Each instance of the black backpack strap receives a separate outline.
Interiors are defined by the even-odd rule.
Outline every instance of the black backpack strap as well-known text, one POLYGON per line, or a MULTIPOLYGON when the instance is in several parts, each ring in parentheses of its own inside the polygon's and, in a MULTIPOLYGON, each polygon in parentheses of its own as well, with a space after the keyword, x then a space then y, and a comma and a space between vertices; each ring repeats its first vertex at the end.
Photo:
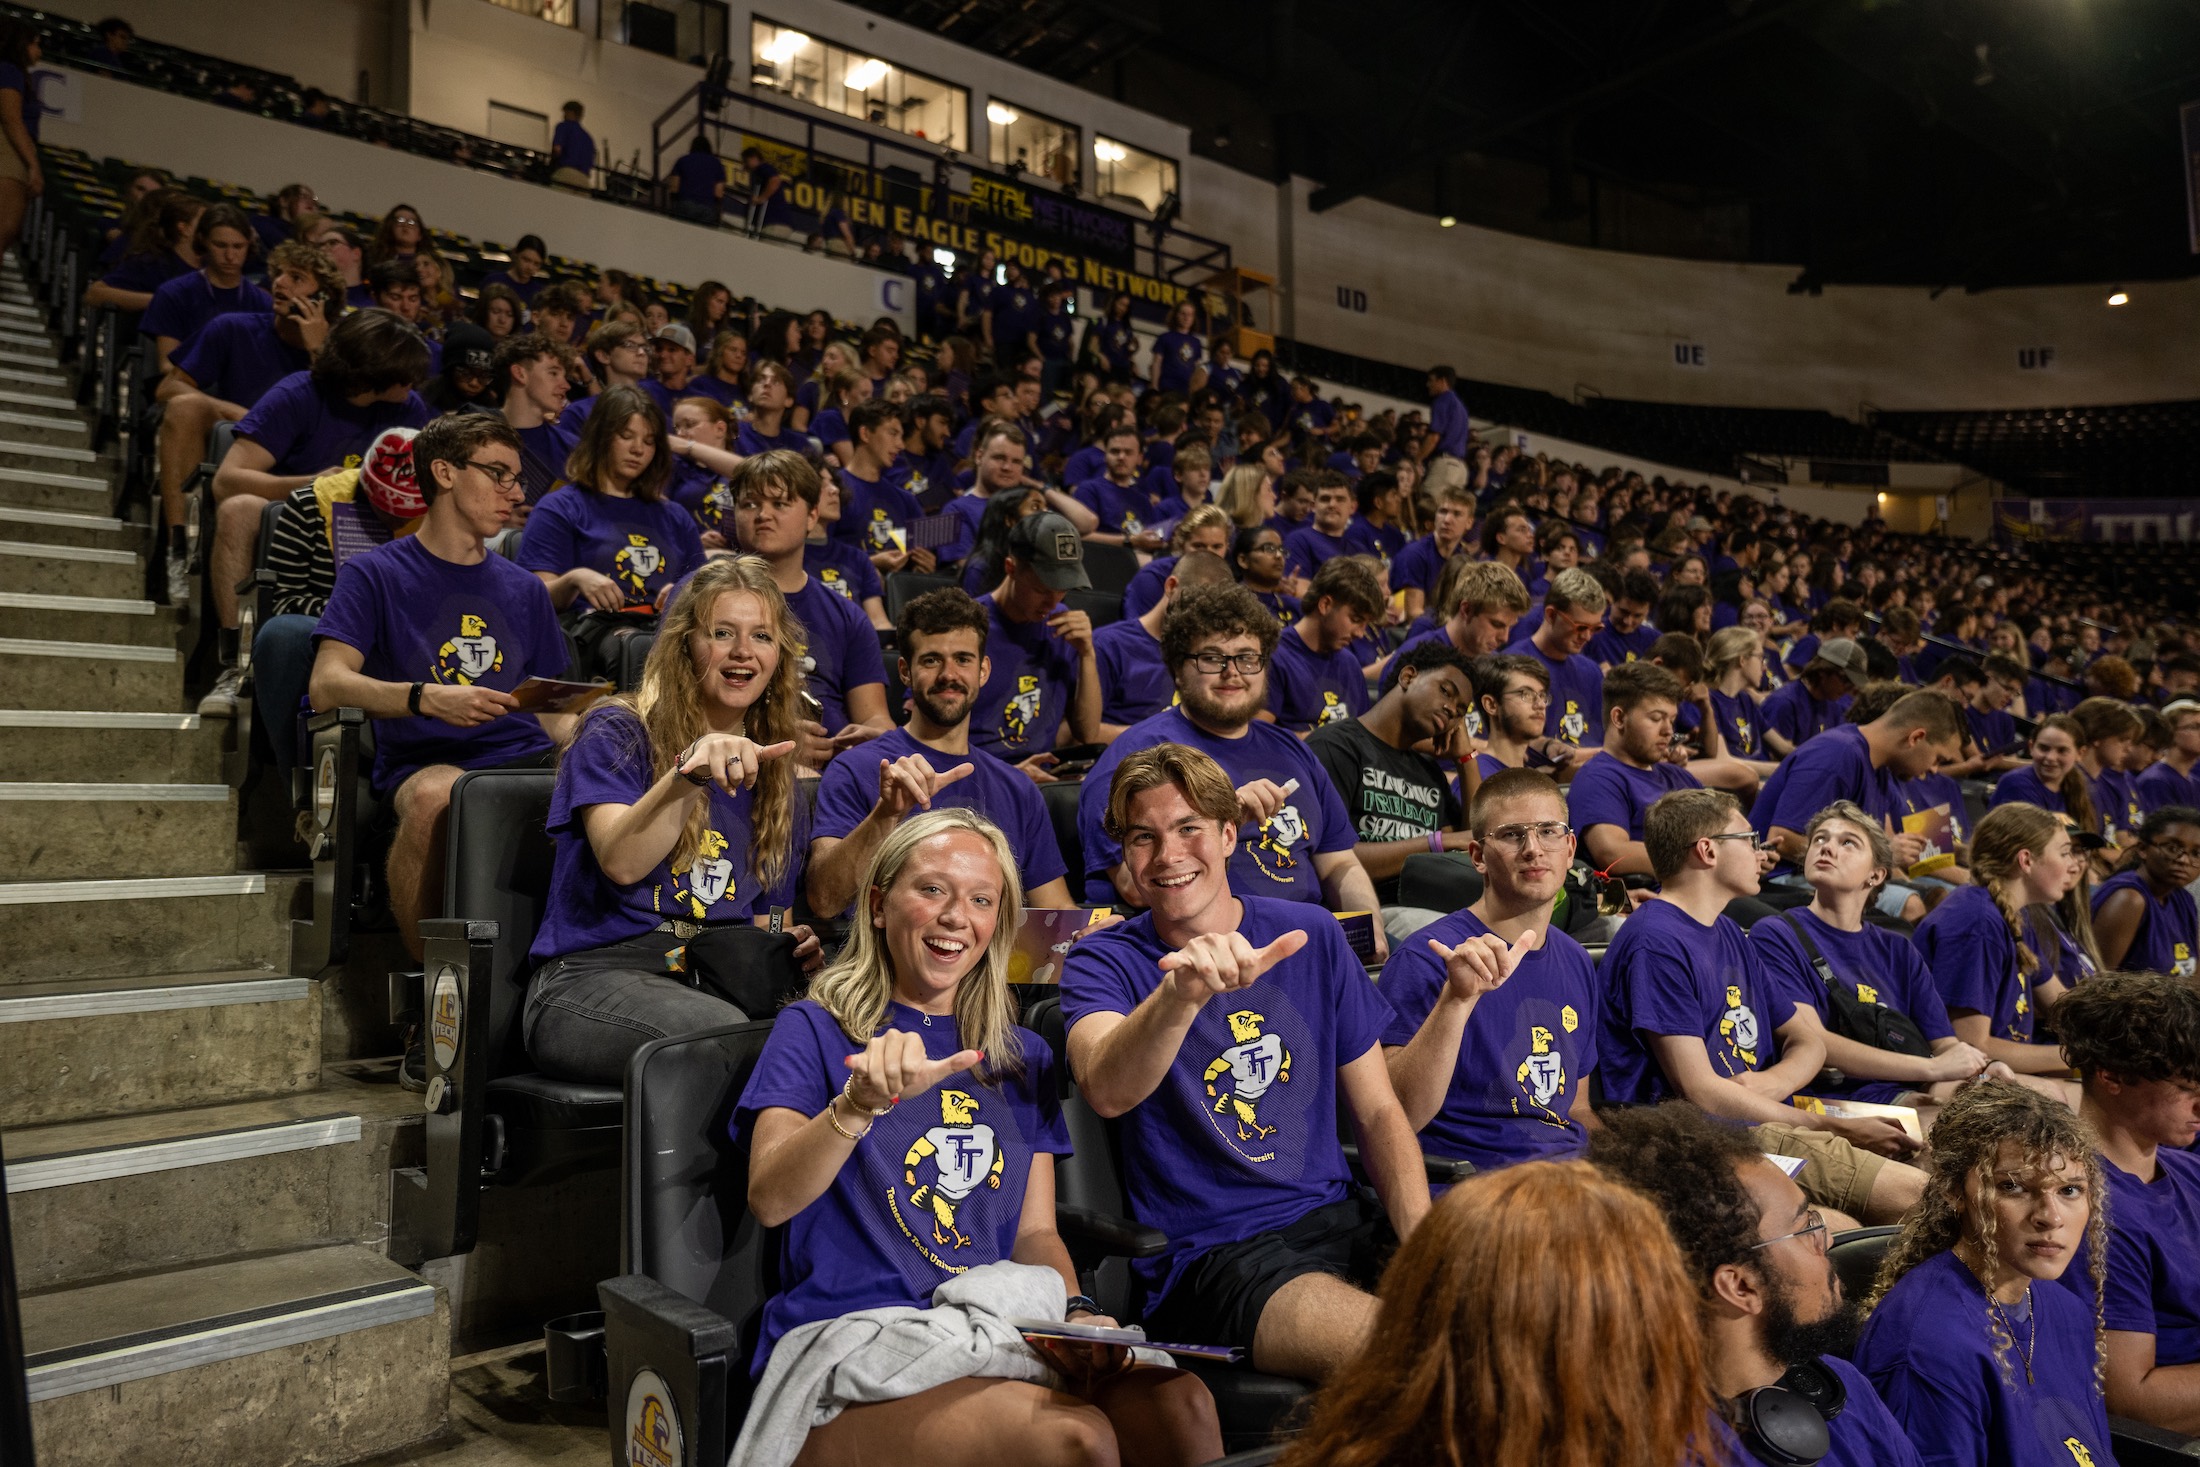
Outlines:
POLYGON ((1838 993, 1838 988, 1833 971, 1813 938, 1792 909, 1781 911, 1777 914, 1795 934, 1803 946, 1807 956, 1816 972, 1829 991, 1838 993))

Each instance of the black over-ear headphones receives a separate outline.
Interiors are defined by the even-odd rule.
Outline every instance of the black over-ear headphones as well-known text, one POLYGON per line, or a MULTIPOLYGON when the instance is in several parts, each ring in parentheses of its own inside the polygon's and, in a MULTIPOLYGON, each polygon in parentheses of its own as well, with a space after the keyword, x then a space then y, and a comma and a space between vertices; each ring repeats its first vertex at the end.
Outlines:
POLYGON ((1769 1467, 1812 1467, 1830 1452, 1829 1424, 1846 1405, 1846 1389, 1839 1376, 1820 1360, 1791 1366, 1778 1383, 1749 1392, 1735 1401, 1736 1427, 1747 1448, 1769 1467))

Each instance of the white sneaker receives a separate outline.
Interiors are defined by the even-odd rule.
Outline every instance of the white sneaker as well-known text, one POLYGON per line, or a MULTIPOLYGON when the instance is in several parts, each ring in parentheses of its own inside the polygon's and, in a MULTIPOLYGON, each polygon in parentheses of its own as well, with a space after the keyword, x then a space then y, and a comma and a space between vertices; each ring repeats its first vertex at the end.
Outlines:
POLYGON ((181 606, 187 603, 189 596, 189 563, 187 555, 181 552, 170 552, 166 557, 166 593, 168 605, 181 606))
POLYGON ((236 715, 243 675, 237 666, 226 666, 222 671, 216 683, 200 700, 197 711, 203 717, 232 718, 236 715))

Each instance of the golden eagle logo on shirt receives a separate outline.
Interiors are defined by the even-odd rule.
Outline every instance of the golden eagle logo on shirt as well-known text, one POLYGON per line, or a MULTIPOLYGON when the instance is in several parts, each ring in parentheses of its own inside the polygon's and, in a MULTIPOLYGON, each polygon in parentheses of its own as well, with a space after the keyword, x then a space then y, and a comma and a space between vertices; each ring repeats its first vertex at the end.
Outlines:
POLYGON ((1119 532, 1126 537, 1135 536, 1143 532, 1144 528, 1143 522, 1135 512, 1126 510, 1123 515, 1119 527, 1119 532))
POLYGON ((903 1156, 903 1185, 910 1189, 905 1205, 899 1194, 889 1191, 889 1201, 900 1229, 935 1265, 959 1273, 968 1267, 952 1263, 933 1249, 944 1249, 949 1256, 972 1243, 972 1238, 957 1222, 961 1207, 981 1186, 999 1191, 1007 1163, 993 1127, 975 1120, 983 1105, 972 1094, 955 1088, 938 1091, 940 1123, 923 1131, 903 1156))
POLYGON ((1350 709, 1338 693, 1325 690, 1322 694, 1323 705, 1315 720, 1315 727, 1326 726, 1350 717, 1350 709))
POLYGON ((821 584, 845 600, 853 602, 855 598, 853 590, 847 579, 837 568, 827 567, 818 571, 818 578, 821 584))
POLYGON ((646 585, 649 579, 665 568, 663 553, 641 533, 628 533, 626 547, 618 551, 613 560, 613 579, 633 602, 647 599, 646 585))
POLYGON ((1289 1083, 1292 1056, 1277 1034, 1262 1032, 1267 1016, 1248 1009, 1229 1013, 1228 1022, 1234 1042, 1206 1066, 1202 1078, 1208 1102, 1208 1118, 1224 1141, 1249 1160, 1263 1162, 1275 1159, 1274 1147, 1255 1153, 1279 1128, 1261 1121, 1261 1101, 1273 1086, 1289 1083))
POLYGON ((1007 743, 1022 744, 1038 717, 1043 702, 1043 692, 1037 675, 1018 675, 1016 693, 1009 699, 1003 710, 1002 737, 1007 743))
POLYGON ((869 547, 873 552, 897 549, 893 536, 894 527, 889 511, 881 506, 874 506, 871 511, 871 518, 866 528, 869 547))
POLYGON ((1747 756, 1755 752, 1753 730, 1747 718, 1739 713, 1734 716, 1734 735, 1733 744, 1736 754, 1747 756))
POLYGON ((460 617, 460 631, 441 645, 436 656, 434 671, 436 682, 469 685, 486 675, 502 669, 504 659, 494 637, 488 633, 486 619, 479 615, 465 614, 460 617))
POLYGON ((1296 881, 1295 871, 1299 863, 1293 848, 1309 839, 1304 819, 1293 804, 1287 804, 1263 822, 1246 838, 1246 847, 1261 873, 1279 883, 1290 884, 1296 881))
POLYGON ((676 908, 687 918, 698 922, 707 920, 710 909, 734 891, 734 864, 725 856, 730 844, 724 835, 713 829, 706 829, 699 840, 694 860, 684 871, 675 870, 670 896, 676 908))
POLYGON ((723 530, 734 509, 734 500, 730 486, 725 479, 720 478, 713 481, 700 503, 698 517, 704 529, 723 530))
POLYGON ((1577 700, 1568 697, 1558 725, 1558 737, 1579 746, 1586 732, 1586 718, 1577 700))
POLYGON ((2095 1459, 2086 1445, 2078 1438, 2073 1436, 2064 1439, 2063 1444, 2070 1454, 2075 1467, 2095 1467, 2095 1459))
MULTIPOLYGON (((1755 1070, 1758 1066, 1759 1029, 1757 1015, 1743 1000, 1742 989, 1737 985, 1727 985, 1725 989, 1726 1008, 1719 1018, 1719 1032, 1731 1056, 1739 1060, 1742 1068, 1755 1070)), ((1737 1069, 1729 1068, 1728 1074, 1739 1073, 1737 1069)))
MULTIPOLYGON (((1563 1056, 1556 1051, 1554 1036, 1548 1028, 1538 1025, 1530 1029, 1530 1052, 1515 1071, 1515 1079, 1530 1107, 1544 1123, 1569 1128, 1570 1120, 1553 1108, 1553 1103, 1565 1090, 1567 1083, 1563 1056)), ((1512 1101, 1513 1113, 1522 1115, 1521 1096, 1512 1101)))

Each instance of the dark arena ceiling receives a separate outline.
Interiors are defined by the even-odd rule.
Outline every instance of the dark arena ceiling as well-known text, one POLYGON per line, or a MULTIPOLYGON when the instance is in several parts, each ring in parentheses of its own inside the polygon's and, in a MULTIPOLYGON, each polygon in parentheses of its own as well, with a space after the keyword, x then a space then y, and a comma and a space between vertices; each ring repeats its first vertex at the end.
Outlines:
POLYGON ((1365 195, 1425 213, 1588 246, 1799 266, 1796 285, 1875 283, 1978 289, 2031 284, 2166 279, 2198 274, 2188 232, 2177 108, 2200 97, 2200 0, 859 0, 868 9, 1189 125, 1194 152, 1271 179, 1295 174, 1315 180, 1318 211, 1365 195))

